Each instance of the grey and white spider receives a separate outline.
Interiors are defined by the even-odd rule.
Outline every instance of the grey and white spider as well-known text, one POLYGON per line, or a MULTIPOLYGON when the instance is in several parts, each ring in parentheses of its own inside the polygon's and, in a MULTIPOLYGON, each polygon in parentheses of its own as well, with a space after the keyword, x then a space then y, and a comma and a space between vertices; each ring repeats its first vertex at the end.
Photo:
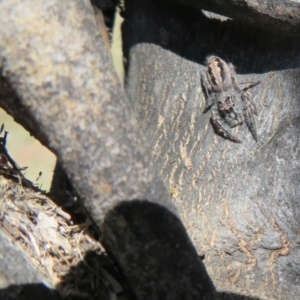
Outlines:
POLYGON ((202 78, 202 82, 206 96, 206 104, 204 112, 205 112, 211 109, 211 122, 216 132, 228 139, 241 144, 242 141, 239 137, 235 136, 231 133, 231 128, 232 128, 245 122, 255 141, 259 140, 258 139, 254 115, 257 115, 257 110, 254 102, 249 94, 248 90, 261 82, 259 81, 251 83, 242 89, 240 89, 236 82, 236 74, 233 66, 231 63, 227 64, 224 60, 216 56, 210 56, 207 60, 207 73, 202 78))

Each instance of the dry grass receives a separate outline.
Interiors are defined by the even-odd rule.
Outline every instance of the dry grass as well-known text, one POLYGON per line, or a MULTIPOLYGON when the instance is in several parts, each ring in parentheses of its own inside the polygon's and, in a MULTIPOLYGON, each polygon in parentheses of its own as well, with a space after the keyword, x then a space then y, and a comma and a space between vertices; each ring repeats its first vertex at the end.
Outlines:
MULTIPOLYGON (((27 188, 0 175, 0 227, 9 235, 14 246, 20 249, 37 270, 42 273, 52 286, 56 287, 63 299, 72 299, 76 297, 80 299, 124 299, 124 296, 117 298, 117 294, 123 291, 122 287, 111 273, 118 273, 106 254, 100 242, 94 239, 90 234, 93 229, 88 218, 81 224, 74 224, 71 214, 65 212, 49 199, 44 193, 27 188)), ((1 169, 1 174, 7 170, 1 169)))

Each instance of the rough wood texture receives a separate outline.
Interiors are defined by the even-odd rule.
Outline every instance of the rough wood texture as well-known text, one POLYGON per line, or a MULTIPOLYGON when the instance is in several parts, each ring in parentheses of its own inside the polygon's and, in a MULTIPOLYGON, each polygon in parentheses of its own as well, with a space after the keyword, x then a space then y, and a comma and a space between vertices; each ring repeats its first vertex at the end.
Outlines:
MULTIPOLYGON (((0 76, 0 107, 5 110, 8 114, 12 116, 16 122, 23 126, 29 133, 41 142, 44 146, 49 148, 51 151, 55 151, 49 147, 49 142, 46 137, 41 131, 38 125, 35 121, 31 114, 22 103, 18 97, 15 92, 8 84, 5 80, 4 77, 0 76)), ((99 7, 108 15, 106 19, 109 24, 109 29, 112 30, 113 23, 114 19, 115 9, 117 3, 112 0, 102 1, 91 1, 93 5, 95 18, 98 29, 108 49, 110 48, 110 44, 109 40, 108 31, 104 22, 104 17, 102 12, 99 7)))
POLYGON ((124 50, 128 62, 127 91, 139 120, 139 124, 146 137, 161 174, 192 240, 200 254, 205 254, 204 262, 218 290, 232 291, 265 299, 296 299, 300 292, 299 281, 300 269, 299 263, 300 251, 299 230, 300 226, 299 191, 300 168, 299 145, 300 108, 299 104, 300 46, 299 40, 289 38, 285 35, 275 35, 230 21, 212 20, 191 9, 175 5, 156 4, 148 1, 128 1, 126 3, 126 18, 123 28, 124 50), (252 89, 253 98, 258 108, 257 127, 259 131, 257 144, 244 124, 232 131, 243 139, 243 144, 235 144, 215 134, 209 120, 210 112, 203 114, 205 99, 200 82, 201 72, 205 72, 205 58, 213 53, 236 66, 238 83, 260 80, 261 84, 252 89))
MULTIPOLYGON (((160 285, 163 299, 168 299, 168 289, 173 288, 173 294, 186 294, 188 299, 199 299, 211 293, 214 289, 187 236, 184 228, 175 216, 176 212, 166 189, 158 175, 145 139, 141 134, 129 102, 113 69, 111 59, 97 28, 92 7, 88 0, 62 1, 26 1, 0 1, 2 16, 0 22, 0 54, 3 74, 15 90, 22 103, 29 111, 54 150, 92 217, 103 233, 103 238, 108 250, 115 257, 128 279, 133 273, 143 286, 132 284, 132 288, 138 299, 143 299, 144 290, 150 291, 153 280, 158 273, 157 268, 165 268, 165 272, 160 272, 159 282, 168 282, 171 277, 173 281, 168 286, 160 285), (166 246, 171 247, 176 237, 180 238, 186 242, 174 249, 166 248, 164 244, 157 244, 155 257, 146 257, 152 261, 151 268, 145 273, 141 267, 133 269, 126 260, 131 254, 130 242, 137 241, 136 253, 133 253, 131 263, 137 266, 141 263, 139 253, 160 241, 161 227, 153 227, 152 220, 143 224, 145 236, 135 231, 137 225, 130 211, 119 213, 118 209, 128 202, 138 221, 144 211, 137 209, 141 202, 143 207, 155 205, 157 212, 167 212, 170 218, 160 219, 161 226, 170 231, 173 241, 166 246), (165 267, 162 263, 166 253, 176 253, 175 258, 178 252, 186 255, 191 263, 186 267, 182 265, 183 261, 170 259, 165 267), (125 229, 122 243, 118 243, 119 228, 125 229), (202 274, 203 286, 199 287, 196 275, 202 274), (173 277, 174 268, 179 274, 182 269, 182 277, 173 277), (141 241, 148 240, 146 245, 141 241), (168 268, 171 263, 173 268, 168 268)), ((147 299, 157 299, 154 293, 147 299)))
POLYGON ((160 203, 170 206, 166 190, 155 175, 151 160, 143 138, 140 138, 135 120, 116 74, 113 70, 112 61, 107 51, 98 51, 105 48, 96 26, 93 11, 88 1, 60 2, 45 1, 33 6, 34 1, 26 1, 22 4, 1 2, 1 9, 8 14, 1 21, 1 56, 6 59, 3 62, 3 73, 40 126, 50 142, 50 147, 56 150, 76 188, 83 197, 86 205, 92 213, 95 220, 100 226, 107 211, 122 199, 160 199, 160 203), (34 10, 23 19, 24 13, 27 9, 34 10), (11 39, 12 34, 15 38, 11 39))
POLYGON ((298 1, 282 0, 266 0, 262 1, 252 0, 229 0, 225 1, 211 0, 173 0, 174 2, 200 9, 203 9, 224 15, 242 23, 247 23, 254 26, 273 31, 274 33, 279 32, 288 34, 292 36, 300 36, 300 6, 298 1))

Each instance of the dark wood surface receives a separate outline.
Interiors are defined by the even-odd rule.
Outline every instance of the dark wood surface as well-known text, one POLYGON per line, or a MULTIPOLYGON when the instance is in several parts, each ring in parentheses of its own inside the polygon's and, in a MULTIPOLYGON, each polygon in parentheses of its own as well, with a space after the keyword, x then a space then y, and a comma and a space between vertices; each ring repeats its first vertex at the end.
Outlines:
POLYGON ((126 18, 123 28, 123 42, 128 64, 127 84, 126 88, 140 126, 152 151, 155 162, 179 212, 182 220, 199 254, 205 254, 204 262, 210 275, 218 290, 224 290, 258 297, 262 299, 274 299, 297 298, 300 292, 297 281, 300 273, 298 261, 300 256, 299 223, 299 117, 300 113, 299 100, 299 56, 300 44, 298 40, 278 33, 274 34, 231 20, 210 19, 208 16, 187 7, 147 1, 126 1, 126 18), (258 109, 256 120, 258 131, 258 142, 255 142, 245 123, 232 131, 244 140, 242 144, 233 143, 215 134, 210 121, 210 111, 204 114, 205 100, 201 84, 201 74, 206 71, 205 63, 206 57, 213 54, 235 64, 238 82, 262 81, 250 91, 258 109))
POLYGON ((193 7, 197 9, 204 9, 213 12, 218 13, 231 18, 237 21, 244 23, 263 29, 267 29, 275 34, 279 32, 296 37, 300 35, 300 7, 299 2, 286 0, 266 0, 262 1, 252 0, 229 0, 225 1, 211 0, 172 0, 174 2, 193 7))

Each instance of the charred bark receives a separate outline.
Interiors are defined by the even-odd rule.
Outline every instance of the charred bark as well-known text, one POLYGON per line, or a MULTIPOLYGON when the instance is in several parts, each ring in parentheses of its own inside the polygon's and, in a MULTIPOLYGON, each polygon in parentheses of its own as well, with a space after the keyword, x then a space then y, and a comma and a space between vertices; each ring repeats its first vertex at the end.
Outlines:
POLYGON ((299 199, 299 120, 300 116, 299 97, 299 61, 300 45, 299 40, 240 24, 232 20, 223 21, 209 18, 187 7, 147 1, 128 1, 126 3, 126 19, 123 26, 123 43, 127 61, 127 91, 140 127, 146 137, 156 163, 160 168, 160 173, 169 191, 192 240, 199 254, 205 254, 204 262, 217 289, 255 296, 261 299, 276 299, 297 298, 300 292, 298 281, 300 270, 298 261, 300 256, 299 223, 300 218, 299 199), (255 142, 245 124, 232 131, 243 139, 243 144, 235 144, 215 134, 210 122, 211 112, 204 114, 205 98, 201 85, 201 74, 206 71, 205 62, 207 55, 216 55, 235 65, 239 82, 251 82, 260 80, 261 84, 253 88, 251 92, 258 109, 257 125, 259 142, 255 142))

